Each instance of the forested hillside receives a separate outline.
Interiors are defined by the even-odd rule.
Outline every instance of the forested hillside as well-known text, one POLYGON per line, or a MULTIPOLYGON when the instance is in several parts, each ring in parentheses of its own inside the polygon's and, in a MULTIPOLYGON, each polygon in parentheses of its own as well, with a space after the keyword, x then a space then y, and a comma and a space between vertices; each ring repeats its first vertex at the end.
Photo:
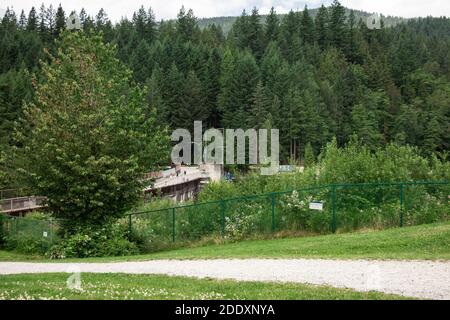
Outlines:
MULTIPOLYGON (((230 16, 225 17, 203 18, 198 18, 198 24, 200 28, 204 28, 209 26, 213 24, 222 28, 224 34, 228 34, 232 27, 238 17, 230 16)), ((388 27, 397 25, 398 23, 406 21, 406 19, 399 17, 385 16, 381 16, 384 22, 384 25, 388 27)), ((352 11, 356 19, 359 21, 359 19, 367 19, 371 14, 367 12, 345 8, 347 18, 352 11)), ((314 19, 319 9, 314 9, 310 9, 309 12, 310 16, 314 19)), ((261 15, 261 22, 266 24, 267 15, 261 15)), ((277 17, 281 21, 287 14, 278 14, 277 17)))
MULTIPOLYGON (((286 14, 280 18, 274 10, 263 20, 256 8, 250 13, 238 17, 228 34, 214 24, 200 28, 193 11, 182 9, 175 21, 157 22, 152 11, 142 8, 135 13, 132 19, 113 24, 103 9, 94 17, 89 17, 83 9, 79 12, 84 32, 91 33, 103 32, 104 41, 115 43, 118 48, 118 58, 133 70, 136 82, 147 86, 148 103, 157 109, 159 120, 172 128, 192 128, 194 120, 203 120, 205 126, 223 128, 280 128, 281 159, 303 159, 306 147, 311 145, 315 156, 334 136, 341 147, 354 135, 371 148, 381 147, 390 142, 419 146, 425 155, 436 153, 443 155, 450 147, 450 20, 446 18, 428 18, 409 20, 391 27, 369 30, 364 19, 359 19, 336 1, 330 8, 321 7, 314 15, 307 10, 286 14)), ((40 59, 46 60, 48 52, 56 52, 55 41, 65 27, 67 13, 63 8, 44 7, 31 9, 30 13, 7 11, 0 24, 0 144, 3 148, 12 143, 13 124, 20 117, 23 103, 33 98, 32 74, 40 77, 40 59)))

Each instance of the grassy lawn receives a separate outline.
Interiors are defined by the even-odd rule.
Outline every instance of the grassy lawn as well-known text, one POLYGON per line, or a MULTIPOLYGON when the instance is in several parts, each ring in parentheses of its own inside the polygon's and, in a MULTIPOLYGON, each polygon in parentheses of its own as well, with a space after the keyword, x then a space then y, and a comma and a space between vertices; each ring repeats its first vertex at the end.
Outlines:
POLYGON ((400 296, 371 292, 364 293, 346 289, 340 289, 324 286, 317 286, 297 284, 287 284, 252 282, 223 281, 207 279, 198 279, 179 277, 108 274, 81 274, 81 291, 69 290, 66 285, 68 274, 43 274, 41 275, 30 275, 0 276, 0 300, 5 299, 65 299, 90 300, 115 299, 186 300, 190 299, 199 300, 232 300, 236 299, 245 300, 326 300, 345 299, 358 300, 363 299, 376 300, 407 299, 400 296))
MULTIPOLYGON (((78 259, 70 259, 65 261, 85 262, 118 261, 161 259, 204 259, 227 258, 317 258, 340 259, 413 259, 450 260, 450 222, 377 231, 309 237, 246 241, 219 245, 212 245, 201 247, 184 248, 145 255, 126 257, 78 259)), ((37 257, 28 257, 0 251, 0 261, 14 261, 33 260, 37 257)))

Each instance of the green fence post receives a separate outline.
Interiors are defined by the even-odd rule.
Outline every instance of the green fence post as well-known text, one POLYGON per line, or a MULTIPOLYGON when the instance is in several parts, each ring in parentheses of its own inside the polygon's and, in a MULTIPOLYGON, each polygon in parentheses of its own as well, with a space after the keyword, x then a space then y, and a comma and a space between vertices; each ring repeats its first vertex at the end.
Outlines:
POLYGON ((222 237, 225 237, 225 212, 226 208, 225 207, 225 201, 221 200, 220 202, 221 214, 221 231, 222 237))
POLYGON ((336 185, 332 185, 332 224, 331 228, 333 233, 336 233, 337 227, 336 207, 336 185))
POLYGON ((129 228, 128 232, 128 236, 129 240, 131 240, 132 230, 132 216, 133 215, 129 214, 128 228, 129 228))
POLYGON ((276 195, 277 194, 273 193, 271 195, 271 200, 272 218, 272 232, 275 232, 276 230, 275 216, 276 202, 276 195))
POLYGON ((50 218, 50 243, 53 244, 53 225, 52 218, 50 218))
POLYGON ((404 187, 406 187, 402 184, 401 186, 400 184, 400 227, 403 227, 404 223, 403 221, 404 217, 404 187))
POLYGON ((175 242, 176 240, 176 209, 174 208, 172 208, 172 241, 175 242))

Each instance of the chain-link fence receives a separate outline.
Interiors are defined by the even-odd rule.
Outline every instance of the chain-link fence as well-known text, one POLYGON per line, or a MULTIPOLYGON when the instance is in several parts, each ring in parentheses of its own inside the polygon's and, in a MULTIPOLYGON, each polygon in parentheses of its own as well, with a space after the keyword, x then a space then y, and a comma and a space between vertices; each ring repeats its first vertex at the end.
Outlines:
MULTIPOLYGON (((450 182, 409 182, 400 183, 340 184, 310 187, 287 191, 228 199, 211 202, 193 204, 150 211, 136 212, 127 215, 126 220, 131 237, 143 239, 154 245, 222 237, 229 239, 237 239, 280 232, 293 232, 302 231, 320 233, 348 232, 368 228, 382 229, 446 221, 450 219, 450 182)), ((58 223, 54 220, 37 220, 2 216, 0 223, 0 234, 19 237, 31 237, 40 239, 45 243, 54 243, 58 238, 58 223)))
POLYGON ((16 249, 20 247, 21 251, 25 252, 38 250, 45 253, 51 246, 59 240, 59 233, 58 235, 59 224, 57 220, 53 219, 39 219, 23 217, 16 217, 0 214, 0 243, 5 242, 9 249, 16 249))
POLYGON ((228 199, 212 202, 182 206, 153 211, 136 212, 129 215, 129 234, 137 234, 142 238, 148 238, 154 243, 161 243, 198 240, 207 237, 222 237, 235 239, 284 231, 289 232, 304 231, 318 233, 348 232, 365 228, 376 229, 409 226, 450 220, 450 182, 409 182, 407 183, 388 183, 342 184, 308 187, 295 190, 228 199))

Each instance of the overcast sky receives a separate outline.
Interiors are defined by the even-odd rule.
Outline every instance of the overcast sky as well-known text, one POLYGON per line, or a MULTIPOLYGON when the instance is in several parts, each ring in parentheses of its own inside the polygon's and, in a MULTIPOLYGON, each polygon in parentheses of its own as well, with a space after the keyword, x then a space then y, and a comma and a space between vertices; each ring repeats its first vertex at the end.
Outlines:
MULTIPOLYGON (((38 9, 43 2, 46 6, 52 4, 55 8, 60 2, 66 12, 73 10, 79 10, 84 7, 89 14, 94 15, 98 12, 100 8, 104 8, 111 20, 117 21, 123 16, 131 17, 133 12, 141 6, 152 7, 158 20, 175 18, 182 5, 188 8, 192 8, 197 17, 235 16, 240 14, 243 9, 251 10, 254 6, 260 9, 260 13, 267 13, 273 5, 279 13, 284 13, 292 9, 301 9, 307 4, 309 8, 317 8, 323 3, 328 6, 333 0, 276 0, 272 1, 266 0, 146 0, 49 0, 0 0, 0 13, 2 17, 6 7, 13 7, 15 11, 20 12, 23 8, 27 13, 33 5, 38 9)), ((436 16, 450 16, 450 0, 340 0, 343 5, 350 8, 396 16, 409 17, 414 17, 431 15, 436 16)))

